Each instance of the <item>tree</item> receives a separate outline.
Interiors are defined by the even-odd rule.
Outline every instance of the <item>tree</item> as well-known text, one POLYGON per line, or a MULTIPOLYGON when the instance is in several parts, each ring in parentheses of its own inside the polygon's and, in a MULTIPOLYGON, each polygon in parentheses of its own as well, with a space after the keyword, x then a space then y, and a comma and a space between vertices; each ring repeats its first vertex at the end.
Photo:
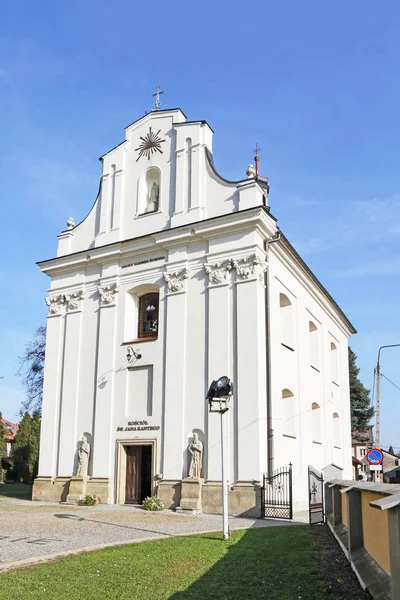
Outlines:
POLYGON ((44 365, 45 355, 46 333, 46 327, 40 325, 35 334, 35 338, 26 346, 24 354, 20 359, 20 366, 18 373, 22 378, 22 382, 25 388, 27 394, 26 398, 22 403, 21 415, 25 411, 41 411, 43 392, 44 365))
MULTIPOLYGON (((0 464, 1 462, 1 457, 3 453, 5 442, 4 437, 5 439, 6 430, 4 425, 2 421, 2 413, 0 410, 0 464)), ((1 468, 1 463, 0 465, 0 470, 1 468)))
POLYGON ((395 455, 395 453, 392 445, 390 445, 388 451, 389 454, 395 455))
POLYGON ((349 366, 350 390, 351 418, 351 426, 352 432, 357 434, 358 437, 367 437, 370 425, 368 425, 375 412, 374 408, 370 404, 370 390, 366 389, 359 379, 358 376, 360 370, 356 364, 357 356, 349 346, 348 352, 349 366))
POLYGON ((26 411, 23 416, 12 447, 11 459, 12 469, 18 473, 17 481, 23 480, 27 481, 32 479, 36 476, 38 463, 40 435, 40 415, 39 411, 35 411, 32 416, 26 411))

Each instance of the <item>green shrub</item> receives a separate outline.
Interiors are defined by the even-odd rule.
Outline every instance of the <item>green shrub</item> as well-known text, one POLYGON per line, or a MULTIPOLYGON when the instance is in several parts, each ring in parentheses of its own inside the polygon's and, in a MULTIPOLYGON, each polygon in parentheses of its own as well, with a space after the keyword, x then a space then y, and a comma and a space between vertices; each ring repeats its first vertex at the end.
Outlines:
POLYGON ((142 504, 144 509, 150 511, 159 511, 163 510, 164 506, 164 503, 156 496, 150 496, 152 497, 147 497, 143 500, 142 504))
POLYGON ((91 494, 89 493, 85 495, 83 499, 79 501, 79 505, 86 506, 92 506, 100 503, 100 497, 95 493, 91 494))

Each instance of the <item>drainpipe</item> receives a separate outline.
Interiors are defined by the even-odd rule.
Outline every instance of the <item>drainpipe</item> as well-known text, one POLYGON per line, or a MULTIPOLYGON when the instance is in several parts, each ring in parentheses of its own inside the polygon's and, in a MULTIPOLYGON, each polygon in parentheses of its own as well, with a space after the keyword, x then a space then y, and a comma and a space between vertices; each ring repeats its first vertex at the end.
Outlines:
POLYGON ((274 450, 273 439, 274 434, 272 427, 272 402, 271 379, 271 350, 270 327, 270 303, 269 299, 270 281, 269 270, 270 272, 269 257, 269 245, 279 241, 281 237, 280 231, 278 230, 275 236, 269 239, 264 241, 264 249, 267 255, 268 261, 268 267, 264 277, 265 289, 265 310, 266 332, 266 364, 267 382, 266 386, 267 406, 267 469, 269 478, 273 477, 274 461, 273 448, 274 450))

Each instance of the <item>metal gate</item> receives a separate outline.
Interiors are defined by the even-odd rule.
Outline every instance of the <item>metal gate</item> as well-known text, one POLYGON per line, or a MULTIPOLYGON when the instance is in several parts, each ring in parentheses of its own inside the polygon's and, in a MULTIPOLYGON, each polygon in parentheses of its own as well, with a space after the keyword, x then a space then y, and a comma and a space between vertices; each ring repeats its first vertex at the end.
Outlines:
POLYGON ((293 519, 292 480, 292 463, 289 466, 276 470, 271 477, 264 473, 262 495, 262 509, 264 518, 272 518, 293 519))
POLYGON ((308 469, 309 504, 309 522, 311 525, 325 522, 324 503, 324 487, 323 474, 312 466, 310 465, 308 469))

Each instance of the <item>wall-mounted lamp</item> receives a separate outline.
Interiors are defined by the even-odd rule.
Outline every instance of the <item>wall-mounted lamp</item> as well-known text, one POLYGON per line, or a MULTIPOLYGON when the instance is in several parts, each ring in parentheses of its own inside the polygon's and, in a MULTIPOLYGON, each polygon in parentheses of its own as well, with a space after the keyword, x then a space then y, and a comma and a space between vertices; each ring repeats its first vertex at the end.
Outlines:
POLYGON ((142 356, 139 349, 135 350, 130 346, 127 347, 127 352, 126 356, 128 364, 133 364, 138 360, 142 358, 142 356))

